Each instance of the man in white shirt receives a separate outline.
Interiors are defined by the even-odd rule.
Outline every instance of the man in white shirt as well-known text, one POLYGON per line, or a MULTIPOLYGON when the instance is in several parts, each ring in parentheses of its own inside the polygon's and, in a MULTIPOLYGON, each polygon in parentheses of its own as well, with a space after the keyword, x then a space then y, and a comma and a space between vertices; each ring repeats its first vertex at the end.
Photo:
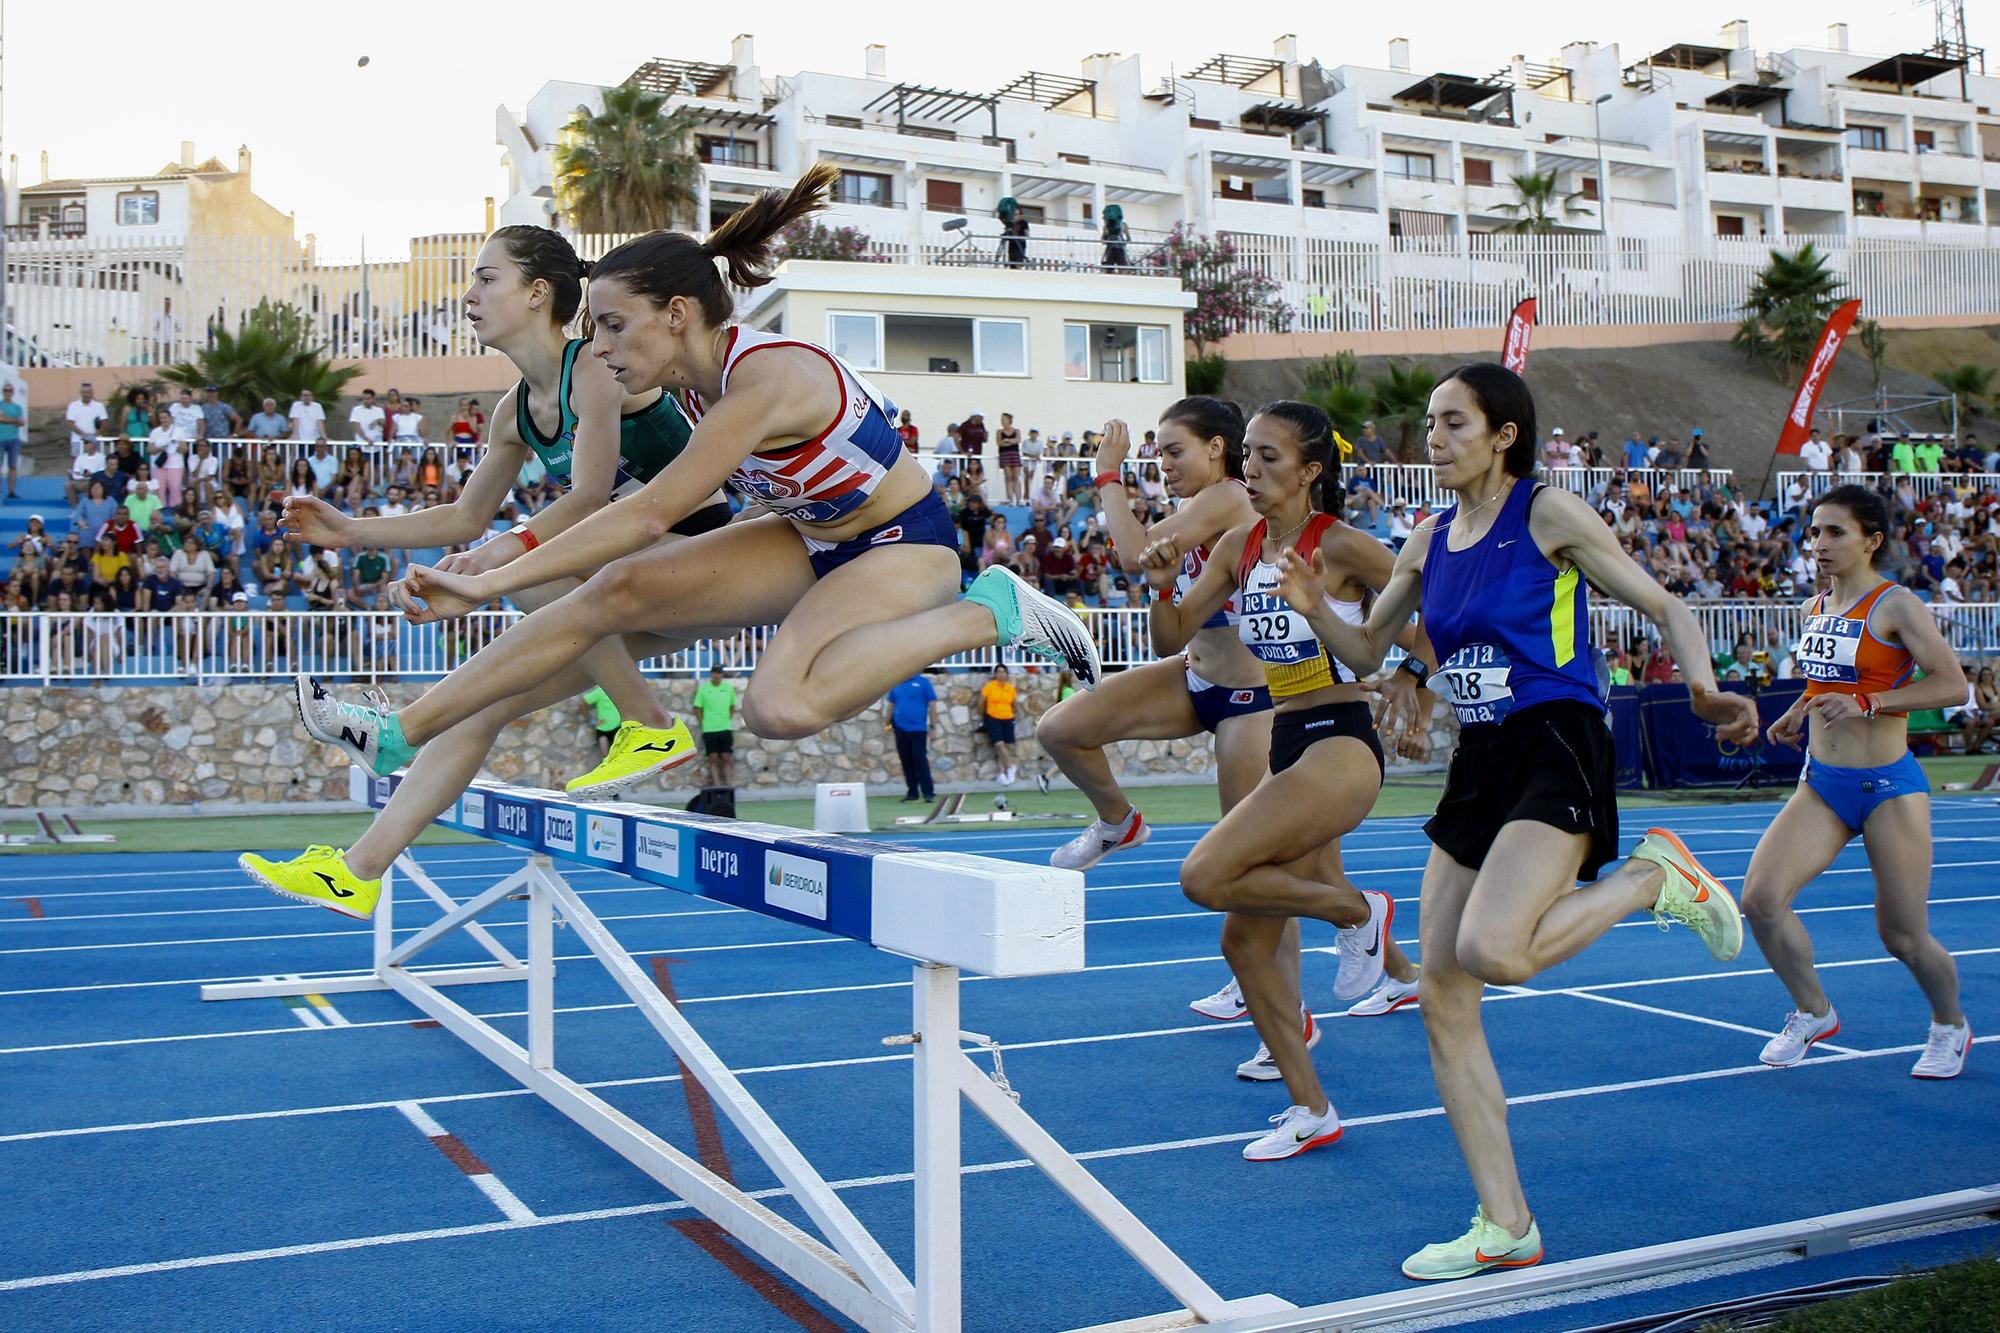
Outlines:
POLYGON ((226 553, 232 556, 242 551, 245 520, 242 510, 234 500, 220 500, 214 507, 214 520, 230 534, 226 553))
POLYGON ((350 410, 349 422, 353 429, 354 442, 366 445, 378 445, 383 442, 386 418, 383 408, 377 405, 374 390, 364 389, 361 396, 361 402, 350 410))
POLYGON ((171 437, 188 446, 186 452, 191 455, 193 444, 201 438, 204 430, 204 416, 201 410, 194 402, 191 389, 182 388, 178 400, 168 405, 168 410, 171 421, 171 437))
POLYGON ((1746 540, 1753 541, 1761 540, 1768 530, 1768 523, 1760 511, 1747 505, 1741 507, 1739 513, 1739 531, 1746 540))
POLYGON ((332 487, 339 471, 340 461, 331 453, 328 441, 323 438, 315 444, 312 452, 306 460, 313 479, 315 491, 323 495, 332 487))
POLYGON ((94 399, 93 385, 87 382, 80 385, 79 397, 68 405, 65 415, 71 431, 71 446, 73 458, 81 453, 86 442, 96 440, 101 426, 108 417, 108 412, 104 404, 94 399))
POLYGON ((292 425, 292 439, 308 443, 325 438, 325 408, 315 400, 313 390, 301 390, 300 398, 291 404, 288 415, 292 425))
POLYGON ((381 507, 380 513, 382 517, 397 517, 411 512, 411 508, 404 500, 404 488, 393 485, 388 488, 387 500, 381 507))
POLYGON ((1800 460, 1808 471, 1823 473, 1830 471, 1833 457, 1831 446, 1822 436, 1822 432, 1817 428, 1812 428, 1809 439, 1800 446, 1800 460))
POLYGON ((65 486, 65 503, 73 506, 81 498, 88 494, 90 480, 98 474, 107 472, 110 466, 101 441, 92 440, 85 443, 83 451, 74 457, 65 486))

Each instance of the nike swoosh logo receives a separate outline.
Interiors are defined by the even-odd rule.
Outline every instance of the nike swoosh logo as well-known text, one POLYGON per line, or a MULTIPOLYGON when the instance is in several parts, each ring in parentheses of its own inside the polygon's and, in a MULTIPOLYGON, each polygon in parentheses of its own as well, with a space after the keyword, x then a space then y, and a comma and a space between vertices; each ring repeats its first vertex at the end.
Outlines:
POLYGON ((1372 957, 1376 955, 1379 951, 1380 945, 1379 935, 1376 943, 1368 948, 1364 951, 1367 956, 1372 957))
POLYGON ((1692 899, 1693 902, 1699 903, 1707 901, 1710 895, 1705 885, 1699 887, 1699 891, 1692 899))
POLYGON ((1475 1258, 1478 1263, 1493 1263, 1505 1261, 1509 1256, 1505 1253, 1498 1255, 1488 1255, 1481 1249, 1475 1248, 1475 1258))
POLYGON ((1517 539, 1507 539, 1509 540, 1497 543, 1496 549, 1503 548, 1514 543, 1517 539))

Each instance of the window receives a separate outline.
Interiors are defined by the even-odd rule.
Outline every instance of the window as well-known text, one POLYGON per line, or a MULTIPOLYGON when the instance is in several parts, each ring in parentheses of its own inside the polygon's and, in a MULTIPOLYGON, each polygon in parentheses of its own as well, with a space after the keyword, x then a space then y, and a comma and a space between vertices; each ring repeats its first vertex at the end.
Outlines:
POLYGON ((1168 381, 1166 328, 1141 326, 1138 331, 1139 355, 1138 359, 1139 379, 1146 383, 1164 383, 1168 381))
POLYGON ((699 142, 699 156, 702 161, 715 164, 731 164, 755 167, 759 165, 758 144, 753 140, 741 140, 712 136, 703 136, 699 142))
POLYGON ((832 352, 855 370, 869 371, 883 369, 883 317, 877 314, 853 312, 831 312, 828 317, 828 339, 832 352))
POLYGON ((1387 175, 1409 179, 1436 180, 1434 155, 1393 149, 1386 152, 1387 175))
POLYGON ((1594 201, 1599 198, 1598 181, 1595 176, 1584 176, 1579 178, 1579 191, 1584 199, 1594 201))
POLYGON ((159 221, 159 195, 155 190, 120 194, 117 199, 119 224, 123 226, 144 226, 157 225, 159 221))
POLYGON ((930 211, 959 213, 964 207, 963 197, 964 189, 962 182, 929 177, 926 181, 926 206, 930 211))
POLYGON ((1089 354, 1090 340, 1090 329, 1088 325, 1071 323, 1064 326, 1064 376, 1070 380, 1088 380, 1090 376, 1089 354))
POLYGON ((1715 219, 1716 235, 1720 237, 1741 237, 1745 234, 1744 220, 1741 216, 1720 215, 1715 219))
POLYGON ((1108 383, 1167 383, 1169 379, 1167 328, 1160 326, 1067 323, 1064 327, 1064 375, 1069 380, 1092 380, 1108 383))
POLYGON ((1915 129, 1913 133, 1914 146, 1917 152, 1922 153, 1936 152, 1936 131, 1928 129, 1915 129))
POLYGON ((1305 207, 1322 209, 1326 207, 1325 191, 1318 189, 1307 188, 1302 190, 1303 203, 1305 207))
POLYGON ((1876 150, 1886 150, 1888 146, 1886 127, 1877 125, 1850 125, 1846 130, 1846 142, 1851 147, 1876 150))
POLYGON ((824 123, 832 127, 859 129, 864 128, 861 119, 856 116, 829 114, 824 117, 824 123))
POLYGON ((1470 185, 1492 186, 1493 182, 1493 164, 1491 160, 1466 156, 1464 160, 1465 184, 1470 185))
POLYGON ((1249 200, 1254 197, 1251 185, 1241 177, 1229 176, 1220 179, 1217 192, 1220 197, 1228 199, 1249 200))
POLYGON ((979 319, 974 321, 975 373, 983 375, 1026 376, 1028 372, 1026 325, 1025 320, 979 319))
POLYGON ((1858 189, 1853 191, 1853 212, 1858 216, 1884 217, 1888 214, 1886 194, 1882 191, 1858 189))
POLYGON ((846 170, 842 170, 835 193, 837 202, 853 205, 884 207, 892 207, 894 203, 892 180, 889 175, 846 170))

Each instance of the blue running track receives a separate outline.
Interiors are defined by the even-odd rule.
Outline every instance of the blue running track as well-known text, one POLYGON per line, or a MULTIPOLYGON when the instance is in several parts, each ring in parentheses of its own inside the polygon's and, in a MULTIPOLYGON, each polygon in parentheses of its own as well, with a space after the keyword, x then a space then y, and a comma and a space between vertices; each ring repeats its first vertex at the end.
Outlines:
MULTIPOLYGON (((247 886, 226 854, 0 859, 0 1328, 597 1328, 635 1324, 701 1331, 844 1327, 601 1146, 389 993, 202 1004, 200 982, 366 967, 366 929, 247 886)), ((1844 1030, 1796 1070, 1765 1070, 1755 1057, 1790 1005, 1751 943, 1734 965, 1716 965, 1691 935, 1636 918, 1523 991, 1490 991, 1486 1025, 1514 1106, 1510 1125, 1551 1259, 1573 1258, 2000 1181, 2000 967, 2000 807, 1972 798, 1938 801, 1933 930, 1958 957, 1979 1048, 1958 1081, 1920 1084, 1906 1076, 1928 1022, 1920 992, 1874 936, 1870 880, 1858 841, 1801 900, 1844 1030)), ((1089 874, 1088 970, 1060 978, 967 982, 963 1025, 998 1037, 1023 1104, 1226 1296, 1273 1292, 1302 1305, 1399 1288, 1402 1256, 1462 1230, 1475 1203, 1431 1080, 1419 1014, 1332 1022, 1314 1055, 1349 1129, 1342 1143, 1281 1164, 1247 1164, 1237 1150, 1286 1104, 1282 1088, 1231 1076, 1258 1043, 1247 1025, 1206 1022, 1185 1006, 1224 982, 1215 918, 1180 897, 1176 869, 1202 829, 1170 826, 1089 874)), ((909 1027, 908 965, 865 948, 590 869, 561 867, 644 967, 665 972, 693 1021, 908 1271, 912 1254, 909 1058, 880 1041, 909 1027)), ((1017 1333, 1130 1319, 1166 1308, 1168 1298, 972 1112, 966 1114, 966 1327, 1017 1333)), ((698 1119, 673 1059, 598 967, 581 960, 558 971, 560 1066, 691 1152, 698 1119)), ((1482 1318, 1482 1328, 1557 1329, 1992 1247, 2000 1226, 1964 1226, 1834 1257, 1696 1274, 1676 1285, 1482 1318)), ((1397 935, 1415 946, 1418 878, 1428 848, 1416 819, 1376 819, 1344 843, 1348 874, 1398 896, 1397 935)), ((1671 812, 1669 822, 1733 885, 1776 806, 1747 804, 1671 812)), ((447 890, 467 893, 517 866, 517 852, 462 846, 425 849, 420 860, 447 890)), ((1021 828, 904 839, 1037 862, 1069 833, 1021 828)), ((494 984, 450 992, 524 1042, 523 990, 494 984)), ((1305 983, 1316 1011, 1333 1014, 1331 930, 1308 923, 1305 983)), ((719 1150, 745 1189, 772 1189, 775 1180, 724 1122, 719 1150)), ((495 933, 524 948, 518 903, 495 933)), ((462 940, 440 948, 439 961, 474 957, 462 940)), ((558 955, 584 959, 582 946, 558 932, 558 955)), ((1653 811, 1629 816, 1629 843, 1653 811)))

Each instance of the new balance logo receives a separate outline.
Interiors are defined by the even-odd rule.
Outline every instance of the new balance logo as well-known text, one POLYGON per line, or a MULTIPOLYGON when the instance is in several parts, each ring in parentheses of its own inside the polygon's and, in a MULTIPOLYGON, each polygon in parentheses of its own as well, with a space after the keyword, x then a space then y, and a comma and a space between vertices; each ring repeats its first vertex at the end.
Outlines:
POLYGON ((344 898, 354 896, 353 891, 340 886, 333 877, 323 872, 313 872, 321 880, 329 893, 336 897, 344 898))
POLYGON ((341 742, 357 750, 366 750, 366 738, 352 728, 344 726, 341 731, 341 742))

